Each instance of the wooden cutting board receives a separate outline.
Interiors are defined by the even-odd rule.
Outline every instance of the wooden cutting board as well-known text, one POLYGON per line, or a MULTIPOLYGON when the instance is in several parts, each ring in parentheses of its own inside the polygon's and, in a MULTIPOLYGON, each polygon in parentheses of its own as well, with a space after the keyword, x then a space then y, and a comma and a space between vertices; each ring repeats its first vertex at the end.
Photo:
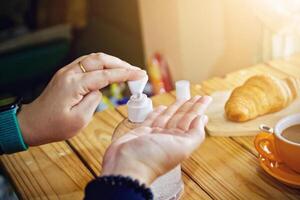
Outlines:
POLYGON ((300 98, 297 99, 286 108, 278 112, 262 116, 252 120, 245 122, 238 122, 240 123, 230 121, 226 119, 224 108, 225 104, 229 97, 232 91, 226 91, 222 92, 217 92, 212 94, 213 101, 205 113, 209 116, 209 121, 206 127, 207 133, 213 136, 251 136, 256 135, 259 131, 259 127, 262 123, 272 127, 282 118, 288 115, 298 113, 300 112, 300 98))

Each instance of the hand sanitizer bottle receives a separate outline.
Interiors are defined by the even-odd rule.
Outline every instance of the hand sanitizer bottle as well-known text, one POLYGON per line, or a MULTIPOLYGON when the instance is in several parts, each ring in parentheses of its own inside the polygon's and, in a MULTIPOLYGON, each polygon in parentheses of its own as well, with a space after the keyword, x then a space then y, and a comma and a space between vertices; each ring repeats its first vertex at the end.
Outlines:
MULTIPOLYGON (((149 113, 153 111, 152 100, 143 94, 143 90, 148 80, 148 76, 143 79, 136 81, 128 81, 129 88, 132 95, 129 100, 127 104, 128 108, 128 119, 124 119, 116 128, 113 135, 113 141, 120 137, 132 129, 139 127, 146 118, 149 113)), ((184 185, 182 179, 181 168, 180 164, 167 173, 159 177, 152 183, 151 188, 154 195, 154 200, 179 200, 183 192, 184 185)), ((186 100, 190 98, 189 81, 180 81, 176 83, 176 94, 177 98, 186 100)))

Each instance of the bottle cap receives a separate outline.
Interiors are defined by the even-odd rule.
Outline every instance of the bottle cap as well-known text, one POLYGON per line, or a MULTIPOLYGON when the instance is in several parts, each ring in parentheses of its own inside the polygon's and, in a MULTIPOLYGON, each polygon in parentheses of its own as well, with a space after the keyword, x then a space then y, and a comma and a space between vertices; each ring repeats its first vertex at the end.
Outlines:
POLYGON ((127 104, 128 110, 128 119, 132 122, 136 123, 140 123, 144 121, 150 112, 152 112, 153 109, 152 100, 149 98, 144 94, 139 94, 137 95, 132 95, 130 98, 130 99, 127 104))
POLYGON ((179 100, 185 100, 185 101, 191 98, 190 91, 190 82, 186 80, 180 80, 175 83, 176 89, 176 99, 179 100))
POLYGON ((144 89, 146 85, 148 80, 148 76, 143 77, 145 78, 139 80, 133 81, 128 81, 128 83, 129 89, 132 95, 141 94, 142 94, 144 89))

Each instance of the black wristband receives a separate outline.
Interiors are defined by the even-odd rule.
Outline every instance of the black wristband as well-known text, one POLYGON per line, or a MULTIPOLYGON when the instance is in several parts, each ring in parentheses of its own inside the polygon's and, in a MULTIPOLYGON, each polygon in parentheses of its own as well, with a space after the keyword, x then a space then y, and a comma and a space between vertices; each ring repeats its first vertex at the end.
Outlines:
POLYGON ((86 188, 86 195, 85 199, 90 199, 88 198, 87 197, 88 193, 91 194, 97 191, 98 190, 99 192, 99 188, 110 188, 114 189, 115 188, 120 189, 124 189, 135 193, 145 200, 153 200, 153 195, 151 190, 144 184, 140 184, 138 180, 133 180, 133 179, 129 177, 119 176, 101 176, 103 177, 99 177, 94 180, 90 182, 86 188))

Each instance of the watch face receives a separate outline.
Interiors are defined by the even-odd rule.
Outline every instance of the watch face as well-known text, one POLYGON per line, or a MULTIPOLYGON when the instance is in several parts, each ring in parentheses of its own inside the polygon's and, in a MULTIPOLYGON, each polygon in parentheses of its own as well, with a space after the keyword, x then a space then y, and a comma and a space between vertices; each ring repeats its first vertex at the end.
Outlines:
POLYGON ((2 111, 6 110, 11 109, 17 106, 18 100, 18 98, 13 96, 9 96, 11 97, 0 97, 0 111, 2 111))

